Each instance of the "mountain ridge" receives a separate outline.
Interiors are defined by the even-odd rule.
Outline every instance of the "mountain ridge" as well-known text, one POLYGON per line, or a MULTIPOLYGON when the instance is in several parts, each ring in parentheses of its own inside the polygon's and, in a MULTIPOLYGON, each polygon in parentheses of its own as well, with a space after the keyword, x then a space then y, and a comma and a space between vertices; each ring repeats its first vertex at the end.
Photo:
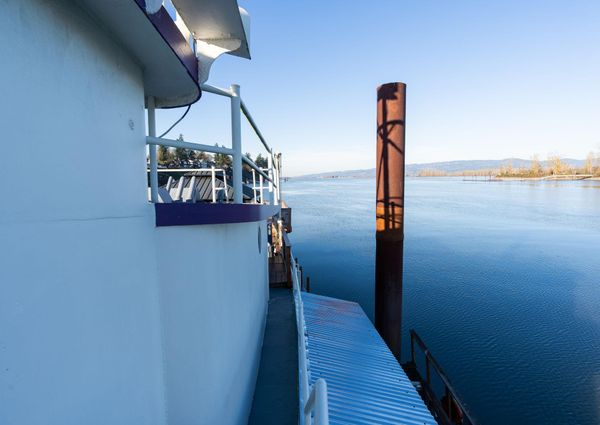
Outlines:
MULTIPOLYGON (((519 158, 506 158, 498 160, 462 160, 406 164, 406 176, 417 176, 420 172, 427 171, 435 171, 445 173, 457 173, 470 171, 493 170, 498 170, 503 167, 510 165, 514 168, 530 168, 532 161, 519 158)), ((296 179, 301 178, 307 179, 330 178, 369 178, 375 176, 375 167, 368 169, 361 169, 332 171, 295 176, 290 178, 296 179)), ((584 160, 569 158, 561 158, 562 162, 572 167, 583 167, 584 160)), ((545 167, 549 165, 549 161, 540 161, 540 164, 545 167)))

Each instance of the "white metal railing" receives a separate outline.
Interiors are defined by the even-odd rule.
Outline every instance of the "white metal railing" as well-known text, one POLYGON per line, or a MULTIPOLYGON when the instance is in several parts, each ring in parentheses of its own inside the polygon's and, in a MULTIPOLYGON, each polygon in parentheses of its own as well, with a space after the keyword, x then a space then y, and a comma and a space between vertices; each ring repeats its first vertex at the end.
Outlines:
POLYGON ((329 415, 327 391, 327 385, 325 379, 319 378, 311 387, 310 382, 310 365, 307 356, 307 336, 301 292, 301 287, 298 276, 298 267, 294 258, 293 253, 290 252, 291 273, 292 277, 298 339, 299 379, 299 387, 300 425, 329 425, 329 415))
MULTIPOLYGON (((224 192, 225 201, 229 201, 230 198, 228 190, 227 174, 225 169, 219 168, 215 168, 214 166, 210 168, 189 168, 167 169, 161 169, 157 170, 158 174, 162 172, 167 173, 186 173, 191 172, 195 173, 202 172, 208 172, 211 178, 211 197, 212 203, 217 203, 217 192, 222 191, 224 192), (221 175, 223 186, 219 186, 217 183, 217 174, 221 175)), ((173 201, 181 201, 185 181, 183 176, 177 181, 170 175, 164 189, 169 195, 173 201)), ((195 200, 194 196, 191 197, 195 200)))
MULTIPOLYGON (((156 137, 155 103, 153 97, 149 97, 147 101, 148 117, 148 135, 145 142, 149 145, 150 199, 153 203, 160 202, 158 186, 158 163, 157 146, 162 146, 224 154, 232 157, 232 169, 233 203, 243 204, 243 187, 242 164, 246 163, 260 178, 268 181, 268 200, 271 205, 280 205, 281 154, 272 152, 274 151, 267 143, 251 115, 247 107, 240 97, 240 87, 232 84, 229 90, 204 84, 200 88, 206 92, 230 98, 231 104, 231 133, 232 137, 231 148, 220 147, 156 137), (268 165, 266 170, 261 169, 255 162, 243 155, 241 133, 241 116, 242 112, 247 119, 251 127, 267 151, 267 159, 268 165)), ((262 194, 262 182, 261 185, 261 203, 265 203, 262 194)), ((254 193, 254 201, 256 201, 256 193, 254 193)))
POLYGON ((264 203, 263 193, 264 187, 264 179, 263 181, 264 174, 258 174, 258 181, 259 185, 257 186, 257 182, 256 173, 254 169, 252 170, 253 184, 252 182, 253 195, 253 199, 254 203, 264 203))

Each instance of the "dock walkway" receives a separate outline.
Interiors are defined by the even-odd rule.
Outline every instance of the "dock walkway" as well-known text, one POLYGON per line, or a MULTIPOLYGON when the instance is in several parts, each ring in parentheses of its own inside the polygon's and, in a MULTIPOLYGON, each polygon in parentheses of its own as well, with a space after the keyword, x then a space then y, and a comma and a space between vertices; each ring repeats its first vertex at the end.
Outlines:
POLYGON ((308 358, 310 366, 310 384, 323 377, 327 381, 330 424, 375 424, 432 425, 437 423, 403 370, 360 306, 356 303, 303 292, 302 295, 308 343, 308 358))

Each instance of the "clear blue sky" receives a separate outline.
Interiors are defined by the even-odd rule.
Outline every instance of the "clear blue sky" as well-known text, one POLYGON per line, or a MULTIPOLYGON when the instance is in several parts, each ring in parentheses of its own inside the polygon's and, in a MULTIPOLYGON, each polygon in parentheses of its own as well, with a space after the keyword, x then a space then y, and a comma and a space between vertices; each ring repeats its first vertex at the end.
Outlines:
MULTIPOLYGON (((230 56, 221 57, 213 66, 209 83, 223 87, 235 82, 241 84, 244 99, 269 142, 284 155, 285 175, 298 175, 312 172, 374 167, 375 137, 375 89, 380 83, 394 81, 407 83, 407 163, 468 159, 528 158, 537 152, 542 158, 555 153, 567 157, 584 158, 590 150, 600 151, 600 1, 401 1, 367 0, 338 1, 308 0, 301 2, 266 0, 239 1, 252 16, 251 43, 252 61, 230 56)), ((173 134, 183 133, 187 141, 230 145, 229 107, 225 99, 207 93, 173 134)), ((157 129, 166 128, 182 111, 160 112, 157 129)), ((244 132, 244 149, 254 154, 260 152, 259 144, 249 131, 244 132)))

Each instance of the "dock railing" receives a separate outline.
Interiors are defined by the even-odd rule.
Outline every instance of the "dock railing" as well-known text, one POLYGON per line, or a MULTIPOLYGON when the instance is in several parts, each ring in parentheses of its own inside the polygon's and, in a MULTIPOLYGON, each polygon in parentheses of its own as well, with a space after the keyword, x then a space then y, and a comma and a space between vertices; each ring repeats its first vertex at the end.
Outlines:
POLYGON ((298 339, 299 381, 299 421, 300 425, 329 425, 329 415, 327 391, 327 385, 325 379, 319 378, 311 387, 310 382, 310 365, 307 358, 307 335, 304 314, 298 266, 294 258, 293 253, 291 253, 290 258, 294 300, 295 304, 298 339))
POLYGON ((461 401, 441 366, 433 356, 423 341, 414 329, 410 329, 411 343, 411 358, 412 366, 419 377, 423 387, 423 397, 426 403, 440 424, 457 425, 477 425, 465 406, 461 401), (444 395, 439 400, 433 388, 432 373, 432 368, 438 376, 443 386, 444 395), (423 354, 425 366, 425 379, 423 380, 418 369, 416 354, 416 348, 419 348, 423 354))
MULTIPOLYGON (((231 148, 222 147, 156 137, 155 101, 153 97, 147 98, 148 128, 148 134, 146 141, 149 151, 150 193, 150 200, 154 203, 160 202, 158 187, 158 156, 157 147, 162 146, 229 155, 232 159, 232 168, 233 202, 237 204, 243 203, 243 187, 242 164, 247 164, 257 176, 267 182, 268 200, 271 205, 278 205, 280 201, 281 155, 273 151, 266 141, 244 102, 240 97, 240 85, 231 85, 229 89, 224 89, 204 84, 200 87, 204 92, 230 98, 231 108, 231 148), (243 154, 241 131, 241 117, 242 113, 246 118, 249 124, 267 152, 267 168, 263 169, 243 154)), ((261 195, 261 204, 265 202, 261 195)))

